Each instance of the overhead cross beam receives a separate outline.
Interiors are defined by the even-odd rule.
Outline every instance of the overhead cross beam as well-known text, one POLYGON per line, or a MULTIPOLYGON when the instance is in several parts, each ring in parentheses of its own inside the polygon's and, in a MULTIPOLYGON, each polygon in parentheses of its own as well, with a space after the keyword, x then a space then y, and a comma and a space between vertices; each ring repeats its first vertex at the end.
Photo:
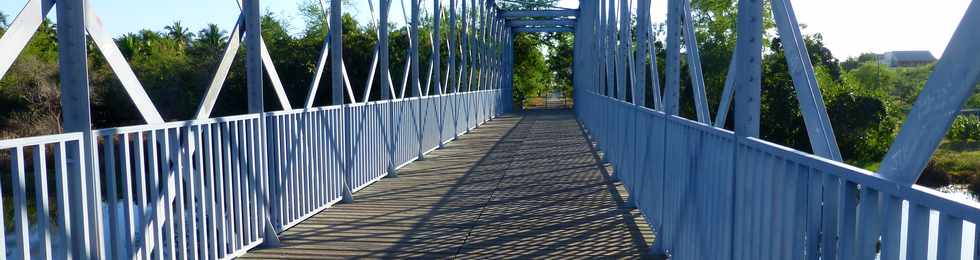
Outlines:
POLYGON ((507 22, 508 25, 512 27, 528 27, 559 26, 574 27, 576 23, 576 19, 557 19, 553 20, 512 20, 507 22))
POLYGON ((575 28, 565 27, 517 27, 513 28, 513 32, 518 33, 558 33, 571 32, 575 32, 575 28))
POLYGON ((539 17, 546 18, 571 17, 578 17, 579 11, 577 10, 513 10, 509 11, 501 11, 499 14, 500 17, 504 19, 519 19, 539 17))

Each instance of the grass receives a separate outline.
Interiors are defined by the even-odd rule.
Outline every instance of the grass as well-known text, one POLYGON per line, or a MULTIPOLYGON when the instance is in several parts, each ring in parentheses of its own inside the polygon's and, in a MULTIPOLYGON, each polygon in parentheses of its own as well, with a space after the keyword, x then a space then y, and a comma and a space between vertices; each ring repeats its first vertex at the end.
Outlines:
POLYGON ((956 142, 948 141, 943 143, 934 155, 933 158, 939 168, 949 173, 951 181, 955 184, 966 184, 980 177, 980 141, 966 142, 956 142))
MULTIPOLYGON (((953 184, 968 184, 976 179, 980 179, 980 141, 963 142, 951 141, 947 140, 942 143, 933 156, 931 160, 935 163, 937 169, 948 174, 953 184)), ((880 162, 871 162, 867 163, 857 162, 848 162, 873 172, 877 172, 880 166, 880 162)))

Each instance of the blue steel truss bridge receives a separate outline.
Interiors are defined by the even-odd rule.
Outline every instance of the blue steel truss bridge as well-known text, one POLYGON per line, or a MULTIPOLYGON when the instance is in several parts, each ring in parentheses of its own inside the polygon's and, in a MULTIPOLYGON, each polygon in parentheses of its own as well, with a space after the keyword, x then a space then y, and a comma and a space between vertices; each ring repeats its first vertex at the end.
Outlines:
POLYGON ((173 259, 478 258, 859 259, 980 259, 980 206, 914 184, 980 78, 980 0, 972 2, 876 173, 845 164, 790 0, 739 0, 735 48, 717 112, 709 109, 689 0, 668 0, 664 70, 659 72, 650 15, 651 0, 587 0, 572 8, 501 9, 500 4, 529 4, 518 0, 407 0, 395 11, 391 0, 368 0, 378 36, 367 85, 351 84, 343 57, 342 1, 321 2, 329 26, 305 101, 293 103, 283 89, 282 81, 261 35, 261 0, 237 1, 241 12, 193 119, 166 122, 117 45, 88 0, 29 0, 0 38, 0 78, 4 77, 49 12, 56 17, 63 134, 0 140, 3 178, 0 259, 173 259), (522 110, 513 106, 514 37, 522 33, 574 33, 574 108, 522 110), (763 22, 771 17, 776 24, 813 153, 798 151, 760 139, 763 22), (98 50, 111 68, 144 124, 106 129, 92 129, 88 52, 98 50), (247 114, 212 118, 212 111, 239 52, 244 52, 247 114), (392 75, 391 12, 402 12, 409 40, 403 73, 392 75), (679 116, 682 48, 686 57, 696 118, 679 116), (430 52, 422 51, 422 27, 437 28, 430 52), (321 80, 329 87, 329 106, 314 106, 321 80), (282 106, 270 112, 264 107, 267 92, 282 106), (431 19, 421 19, 422 6, 433 10, 431 19), (376 84, 381 99, 372 99, 368 94, 376 84), (735 129, 723 128, 729 118, 735 129))

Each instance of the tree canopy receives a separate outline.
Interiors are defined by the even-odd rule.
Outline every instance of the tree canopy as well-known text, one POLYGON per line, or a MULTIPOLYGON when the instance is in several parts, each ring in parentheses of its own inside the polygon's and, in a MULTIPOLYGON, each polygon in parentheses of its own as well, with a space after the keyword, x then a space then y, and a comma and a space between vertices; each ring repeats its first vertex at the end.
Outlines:
POLYGON ((551 8, 555 6, 555 4, 559 2, 559 0, 497 0, 496 2, 499 8, 506 10, 525 10, 540 9, 551 8))

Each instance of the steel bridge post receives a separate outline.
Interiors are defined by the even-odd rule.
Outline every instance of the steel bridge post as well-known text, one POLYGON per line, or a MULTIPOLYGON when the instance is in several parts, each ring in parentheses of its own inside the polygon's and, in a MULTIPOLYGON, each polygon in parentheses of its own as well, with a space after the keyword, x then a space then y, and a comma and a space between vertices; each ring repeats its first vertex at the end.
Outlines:
POLYGON ((99 173, 95 157, 98 153, 91 127, 91 118, 89 94, 90 90, 87 65, 87 45, 85 28, 87 0, 63 1, 55 5, 59 22, 57 29, 61 89, 62 93, 61 101, 63 114, 63 126, 65 132, 82 132, 84 136, 82 143, 67 143, 68 162, 77 165, 71 167, 69 191, 75 199, 71 200, 70 212, 71 224, 71 252, 79 258, 94 258, 107 257, 105 246, 101 244, 103 237, 101 215, 97 213, 101 203, 100 188, 96 177, 99 173))
POLYGON ((739 13, 737 20, 736 62, 735 93, 735 133, 740 137, 759 137, 760 114, 762 43, 762 1, 756 0, 738 2, 739 13))
POLYGON ((681 15, 680 17, 681 7, 680 0, 668 0, 667 27, 665 76, 666 78, 663 101, 664 106, 663 111, 668 115, 679 115, 680 70, 680 48, 681 26, 681 15))
POLYGON ((485 86, 486 64, 486 42, 488 27, 488 7, 485 3, 480 5, 479 12, 479 21, 478 19, 479 32, 475 35, 475 39, 477 50, 477 65, 476 84, 475 90, 478 91, 482 90, 485 86))
POLYGON ((458 76, 458 80, 456 88, 456 92, 467 91, 463 86, 464 84, 468 84, 469 81, 467 77, 469 72, 468 55, 469 44, 467 36, 468 29, 467 22, 468 17, 467 0, 460 0, 461 4, 460 31, 459 39, 460 51, 460 70, 458 76))
MULTIPOLYGON (((247 93, 248 112, 252 114, 259 114, 264 113, 262 48, 261 25, 261 9, 259 0, 244 0, 243 6, 245 22, 246 64, 247 93)), ((258 190, 263 194, 258 194, 260 198, 258 208, 264 211, 263 218, 263 247, 275 247, 280 245, 276 230, 272 224, 269 212, 268 204, 269 198, 268 189, 259 188, 258 190)), ((254 162, 257 166, 258 172, 263 172, 262 168, 266 166, 266 156, 260 156, 259 162, 254 162)), ((264 135, 265 124, 264 117, 260 117, 259 128, 264 135)), ((253 176, 262 179, 266 179, 266 176, 253 176)), ((254 172, 252 174, 263 175, 254 172)), ((263 147, 260 151, 266 150, 263 147)))
MULTIPOLYGON (((343 43, 342 32, 342 1, 330 1, 330 25, 329 32, 331 56, 331 96, 332 104, 337 105, 344 105, 343 43)), ((342 140, 339 140, 341 149, 344 153, 342 159, 344 172, 343 173, 344 178, 343 197, 342 201, 345 203, 352 203, 353 199, 352 195, 351 166, 352 161, 349 157, 351 153, 350 134, 345 126, 342 140)), ((343 121, 342 125, 346 125, 350 122, 348 113, 345 109, 341 109, 343 121)))
POLYGON ((589 28, 587 32, 590 34, 585 37, 591 38, 589 40, 591 49, 587 51, 588 57, 586 61, 589 67, 586 75, 582 76, 590 78, 593 85, 592 90, 597 94, 601 94, 603 90, 605 81, 602 77, 602 68, 599 63, 602 56, 598 51, 602 49, 603 40, 600 37, 602 32, 601 21, 601 1, 591 1, 593 2, 588 2, 589 10, 587 10, 589 17, 588 22, 589 28))
MULTIPOLYGON (((391 85, 390 76, 390 47, 389 42, 390 34, 388 26, 391 0, 380 0, 379 29, 379 43, 380 77, 380 98, 387 101, 392 99, 394 91, 391 85)), ((398 177, 395 158, 396 148, 396 144, 394 134, 394 112, 393 103, 389 102, 385 107, 385 112, 388 120, 385 120, 386 125, 381 127, 384 132, 383 136, 386 138, 385 145, 389 162, 387 168, 387 177, 392 178, 398 177)))
MULTIPOLYGON (((408 0, 412 3, 410 5, 411 15, 410 28, 409 30, 411 63, 410 67, 411 73, 410 80, 411 92, 411 96, 417 98, 410 104, 416 124, 416 134, 418 143, 422 144, 422 131, 424 131, 424 126, 422 126, 422 97, 420 81, 420 72, 419 37, 418 29, 420 21, 419 17, 420 13, 420 5, 419 0, 408 0)), ((416 152, 418 160, 423 160, 424 155, 422 146, 420 144, 416 152)))
POLYGON ((646 79, 647 75, 646 71, 648 52, 648 34, 651 25, 650 12, 650 0, 638 0, 637 8, 638 12, 637 17, 637 48, 635 62, 635 68, 634 103, 642 107, 646 107, 646 93, 647 83, 646 79))
MULTIPOLYGON (((457 13, 456 7, 457 3, 456 0, 450 0, 449 15, 449 24, 447 34, 447 47, 448 67, 446 87, 446 93, 453 93, 457 92, 453 87, 459 82, 456 80, 457 70, 456 50, 457 30, 457 13)), ((459 137, 454 130, 454 138, 459 137)))
MULTIPOLYGON (((591 40, 595 34, 591 30, 593 29, 591 25, 591 3, 580 3, 580 16, 576 19, 573 55, 573 100, 576 101, 582 100, 582 93, 588 84, 585 75, 590 69, 591 60, 588 54, 595 50, 592 46, 591 40)), ((581 111, 579 106, 575 106, 576 114, 580 116, 581 111)))
MULTIPOLYGON (((760 125, 762 40, 762 10, 763 1, 758 0, 738 1, 737 34, 735 57, 735 71, 734 94, 735 98, 734 119, 736 143, 741 142, 744 138, 759 137, 760 125)), ((750 221, 744 216, 748 216, 740 206, 744 206, 742 201, 746 199, 738 197, 739 191, 748 182, 738 175, 738 169, 747 162, 741 162, 739 149, 734 149, 732 156, 735 166, 732 170, 733 181, 732 196, 735 202, 732 214, 732 250, 731 255, 732 259, 752 259, 743 250, 749 246, 746 241, 735 238, 749 236, 749 229, 741 224, 750 221)))
POLYGON ((602 36, 606 42, 603 49, 606 50, 606 54, 603 60, 606 68, 606 96, 615 97, 616 93, 616 73, 614 65, 615 59, 615 52, 614 52, 616 44, 614 34, 615 36, 615 0, 605 0, 607 6, 605 11, 606 15, 604 25, 605 29, 602 36))
POLYGON ((504 112, 513 112, 514 110, 513 94, 514 54, 514 34, 510 28, 506 28, 505 30, 504 64, 505 76, 502 94, 504 98, 504 112))
POLYGON ((431 64, 433 68, 432 80, 436 90, 436 94, 439 95, 443 94, 441 76, 441 57, 440 53, 441 45, 441 0, 433 0, 433 27, 432 40, 433 50, 431 64))
MULTIPOLYGON (((442 83, 441 54, 441 31, 442 17, 441 0, 433 0, 433 26, 431 38, 432 46, 432 56, 430 64, 430 70, 434 72, 430 76, 430 81, 432 82, 432 86, 436 89, 436 95, 440 95, 444 94, 442 83)), ((437 131, 439 132, 437 146, 440 149, 444 147, 442 140, 444 140, 444 131, 440 123, 437 131)), ((436 108, 436 114, 439 115, 438 118, 445 118, 441 115, 445 112, 443 99, 438 99, 438 104, 436 108)))
POLYGON ((629 76, 629 71, 632 66, 629 62, 632 50, 630 46, 633 39, 630 27, 630 15, 629 0, 619 0, 619 43, 616 56, 616 75, 618 90, 616 96, 621 100, 626 101, 626 91, 634 84, 630 84, 632 80, 629 76))
POLYGON ((260 113, 264 112, 263 87, 263 73, 261 53, 261 12, 259 4, 259 0, 243 0, 243 7, 245 12, 246 42, 246 76, 248 113, 260 113))
MULTIPOLYGON (((447 33, 447 51, 449 60, 448 63, 449 74, 448 72, 446 92, 449 93, 458 93, 460 81, 459 77, 460 73, 460 69, 457 63, 457 57, 460 44, 459 39, 457 13, 457 0, 450 0, 449 15, 449 29, 447 33)), ((458 138, 459 136, 458 126, 459 102, 458 96, 454 96, 451 100, 453 127, 452 135, 454 139, 458 138)), ((465 5, 465 0, 462 0, 463 4, 465 5)))

